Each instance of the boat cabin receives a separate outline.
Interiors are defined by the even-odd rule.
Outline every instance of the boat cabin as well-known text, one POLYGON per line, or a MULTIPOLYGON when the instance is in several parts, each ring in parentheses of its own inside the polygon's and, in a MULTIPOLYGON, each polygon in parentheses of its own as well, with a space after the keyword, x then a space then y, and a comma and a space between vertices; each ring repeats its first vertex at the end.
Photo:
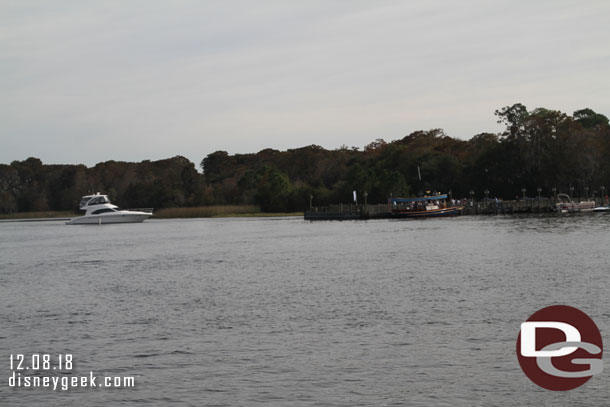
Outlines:
POLYGON ((422 197, 406 198, 388 198, 388 209, 392 217, 401 218, 416 218, 437 217, 454 216, 460 214, 462 207, 455 205, 454 201, 448 201, 448 196, 445 194, 436 194, 422 197))
POLYGON ((91 195, 83 196, 80 201, 79 208, 82 210, 86 209, 87 206, 90 206, 102 204, 110 204, 110 200, 109 200, 107 195, 94 194, 96 195, 91 195))
POLYGON ((448 197, 445 193, 442 195, 436 195, 420 197, 406 198, 390 198, 388 200, 391 212, 411 212, 432 211, 447 208, 448 206, 446 201, 448 197))

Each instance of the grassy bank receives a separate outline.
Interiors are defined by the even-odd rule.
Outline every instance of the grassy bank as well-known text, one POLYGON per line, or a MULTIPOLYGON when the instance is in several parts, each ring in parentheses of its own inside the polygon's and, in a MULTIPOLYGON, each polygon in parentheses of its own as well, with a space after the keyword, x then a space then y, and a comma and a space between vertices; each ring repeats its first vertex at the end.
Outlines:
POLYGON ((259 206, 249 205, 215 205, 211 206, 192 207, 182 208, 166 208, 155 211, 153 217, 156 218, 199 218, 222 217, 243 217, 256 216, 260 217, 283 216, 302 216, 303 212, 297 213, 267 213, 261 212, 259 206))
POLYGON ((0 214, 0 219, 23 219, 46 218, 68 218, 73 217, 78 215, 72 211, 39 211, 37 212, 19 212, 7 214, 0 214))
POLYGON ((304 212, 260 212, 256 213, 235 214, 219 215, 214 217, 288 217, 293 216, 298 217, 296 216, 304 217, 304 212))

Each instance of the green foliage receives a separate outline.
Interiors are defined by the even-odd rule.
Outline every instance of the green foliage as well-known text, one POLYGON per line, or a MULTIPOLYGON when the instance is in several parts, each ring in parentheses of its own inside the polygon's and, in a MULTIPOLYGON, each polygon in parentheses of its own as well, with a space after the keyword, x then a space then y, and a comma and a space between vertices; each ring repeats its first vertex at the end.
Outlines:
POLYGON ((255 189, 256 187, 255 202, 260 206, 263 211, 274 212, 279 212, 286 211, 288 206, 287 202, 292 189, 290 181, 287 175, 276 169, 271 167, 266 166, 255 172, 255 189))
POLYGON ((9 166, 0 164, 0 213, 57 210, 76 210, 82 195, 98 192, 108 194, 113 201, 122 207, 160 207, 192 206, 201 204, 205 194, 203 176, 197 172, 193 163, 181 156, 169 159, 151 162, 131 163, 111 161, 100 163, 91 169, 81 165, 43 165, 38 159, 30 158, 24 161, 15 161, 9 166))
POLYGON ((366 191, 369 203, 386 203, 388 196, 407 196, 421 194, 427 190, 452 193, 455 198, 468 197, 471 189, 480 197, 486 188, 490 195, 512 200, 524 187, 531 197, 539 186, 549 196, 553 187, 565 192, 573 185, 576 194, 583 193, 585 186, 592 192, 602 186, 610 187, 610 129, 607 117, 588 108, 577 111, 571 116, 555 110, 539 108, 531 110, 519 103, 495 111, 499 123, 505 124, 505 130, 498 134, 480 133, 468 140, 460 140, 447 136, 442 129, 419 130, 391 143, 378 138, 362 149, 344 146, 330 151, 316 145, 282 151, 266 149, 254 154, 229 154, 223 150, 211 153, 200 162, 204 174, 198 173, 193 163, 181 156, 164 160, 135 163, 108 161, 89 168, 82 165, 45 165, 36 157, 0 166, 0 213, 53 210, 74 210, 81 195, 99 191, 107 194, 121 207, 179 208, 206 205, 256 205, 266 212, 289 212, 306 210, 311 202, 318 206, 352 201, 352 191, 356 190, 360 199, 366 191))
POLYGON ((608 118, 605 115, 599 114, 588 108, 574 111, 573 118, 585 128, 593 128, 597 126, 607 126, 609 122, 608 118))

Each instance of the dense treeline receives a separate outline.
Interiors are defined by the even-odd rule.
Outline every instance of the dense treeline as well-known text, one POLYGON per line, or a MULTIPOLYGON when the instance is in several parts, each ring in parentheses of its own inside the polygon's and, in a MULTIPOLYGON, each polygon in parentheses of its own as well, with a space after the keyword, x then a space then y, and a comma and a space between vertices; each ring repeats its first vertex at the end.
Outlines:
POLYGON ((0 165, 0 214, 20 211, 71 210, 76 209, 81 196, 90 193, 100 192, 109 195, 112 200, 124 207, 163 207, 190 206, 200 203, 203 192, 203 182, 193 163, 183 157, 175 157, 170 159, 135 163, 108 161, 89 168, 82 165, 44 165, 38 158, 29 158, 24 161, 15 161, 8 165, 0 165))
POLYGON ((0 166, 0 212, 73 209, 82 194, 102 191, 123 207, 175 207, 218 204, 257 204, 265 211, 293 211, 308 208, 311 195, 316 205, 351 201, 352 191, 367 192, 369 203, 386 202, 388 196, 418 195, 427 190, 450 192, 456 197, 467 197, 472 189, 479 198, 487 188, 490 195, 506 199, 515 198, 525 187, 528 195, 535 196, 539 186, 547 197, 553 187, 566 193, 572 186, 576 194, 599 194, 601 186, 610 187, 610 128, 607 117, 588 109, 579 110, 571 116, 558 111, 539 108, 529 111, 520 103, 496 111, 497 120, 507 127, 499 134, 481 133, 466 141, 449 137, 440 129, 417 131, 391 143, 378 138, 363 149, 343 147, 335 150, 327 150, 315 145, 286 151, 267 149, 254 154, 231 155, 221 150, 208 155, 201 163, 203 174, 197 172, 194 164, 183 157, 151 162, 130 163, 110 161, 88 168, 82 165, 45 165, 35 158, 0 166))

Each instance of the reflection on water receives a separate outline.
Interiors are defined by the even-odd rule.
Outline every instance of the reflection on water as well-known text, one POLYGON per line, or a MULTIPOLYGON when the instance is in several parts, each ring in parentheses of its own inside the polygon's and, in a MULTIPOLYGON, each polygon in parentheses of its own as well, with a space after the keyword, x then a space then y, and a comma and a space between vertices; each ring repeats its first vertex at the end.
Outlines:
MULTIPOLYGON (((79 373, 92 370, 101 375, 135 375, 138 388, 118 390, 9 390, 5 383, 0 389, 3 405, 125 405, 146 404, 319 406, 422 405, 508 405, 547 404, 600 405, 610 396, 604 373, 575 392, 559 394, 536 388, 519 369, 514 351, 519 324, 540 307, 559 303, 577 306, 595 319, 603 335, 610 333, 607 267, 610 217, 604 214, 573 215, 464 217, 415 221, 307 222, 300 219, 224 219, 148 221, 140 225, 66 226, 59 222, 0 224, 0 353, 5 361, 10 353, 73 353, 79 373)), ((1 377, 8 378, 8 363, 0 364, 1 377)))

